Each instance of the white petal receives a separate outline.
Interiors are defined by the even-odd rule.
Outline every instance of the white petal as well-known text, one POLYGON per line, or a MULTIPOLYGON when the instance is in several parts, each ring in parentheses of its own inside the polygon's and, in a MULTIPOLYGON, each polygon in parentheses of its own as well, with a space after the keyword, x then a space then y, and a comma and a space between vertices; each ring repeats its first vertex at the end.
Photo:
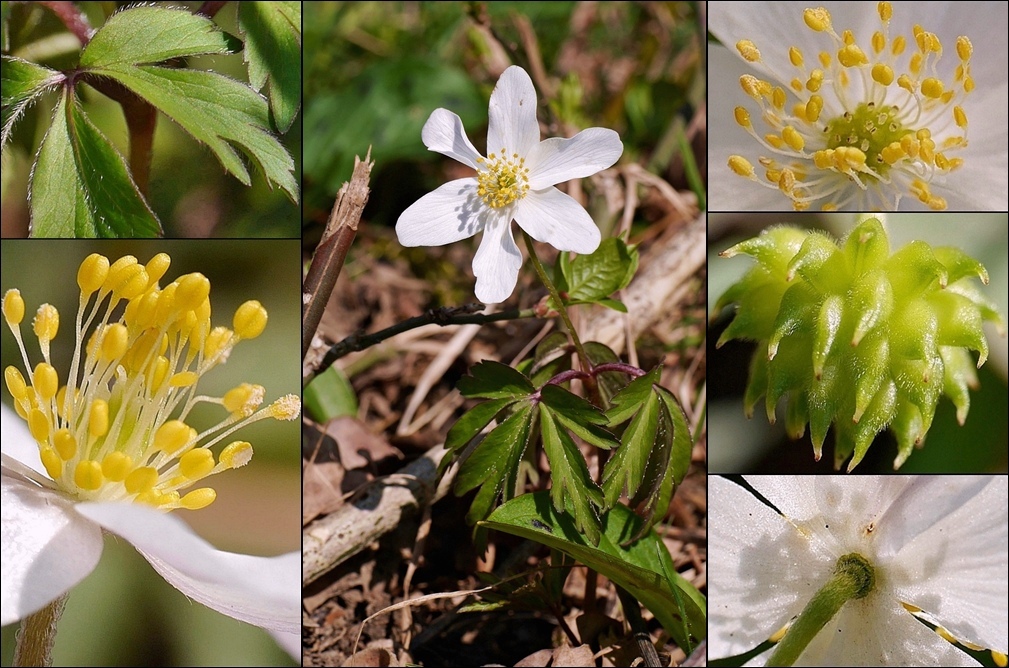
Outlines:
POLYGON ((422 139, 427 149, 440 153, 478 170, 477 159, 481 157, 478 151, 473 146, 466 133, 462 122, 458 115, 446 109, 440 108, 433 111, 422 130, 422 139))
MULTIPOLYGON (((921 531, 895 555, 892 571, 893 586, 902 600, 921 608, 958 638, 1005 653, 1009 650, 1009 562, 1009 534, 1007 530, 1009 495, 1009 483, 1004 475, 990 477, 984 487, 968 498, 963 495, 964 487, 949 493, 962 504, 955 508, 943 499, 922 497, 919 512, 927 516, 932 505, 951 512, 930 525, 919 520, 916 525, 921 531)), ((937 489, 949 478, 942 476, 928 488, 937 489)), ((913 514, 915 509, 908 506, 907 514, 913 514)))
POLYGON ((517 282, 518 275, 522 262, 522 256, 514 241, 511 229, 511 216, 507 213, 496 214, 496 219, 488 221, 478 248, 473 260, 473 271, 476 278, 475 294, 480 301, 486 304, 502 303, 511 295, 517 282))
POLYGON ((487 154, 498 153, 504 148, 509 154, 516 153, 520 156, 526 156, 539 141, 540 135, 539 126, 536 116, 537 97, 532 81, 524 69, 517 66, 510 66, 501 76, 490 97, 487 154))
POLYGON ((96 567, 102 550, 102 537, 100 528, 74 512, 72 503, 59 495, 4 474, 0 483, 0 525, 0 551, 2 555, 2 594, 0 608, 0 623, 7 625, 37 611, 78 583, 96 567))
POLYGON ((708 585, 710 658, 721 658, 749 651, 779 629, 803 608, 809 596, 827 580, 834 567, 834 561, 812 552, 808 541, 781 516, 739 485, 717 476, 709 477, 709 541, 708 585))
POLYGON ((396 223, 396 232, 400 243, 404 246, 440 246, 467 238, 483 229, 486 207, 476 193, 477 181, 473 178, 465 178, 448 182, 421 198, 402 213, 396 223))
POLYGON ((289 633, 274 631, 269 631, 280 647, 286 651, 296 662, 301 663, 303 656, 303 641, 301 633, 289 633))
POLYGON ((604 128, 589 128, 568 139, 562 138, 551 138, 537 144, 526 157, 526 166, 530 172, 530 187, 534 190, 539 190, 571 179, 587 177, 611 166, 618 160, 624 148, 618 134, 612 130, 604 128))
POLYGON ((271 558, 237 554, 217 550, 197 535, 179 518, 134 504, 116 503, 83 503, 76 507, 78 512, 132 543, 138 550, 167 581, 192 599, 233 618, 262 627, 287 633, 299 633, 301 624, 301 552, 295 552, 271 558))
POLYGON ((596 250, 600 244, 601 234, 595 223, 584 208, 574 199, 555 188, 550 187, 544 190, 531 191, 522 199, 516 202, 514 216, 517 223, 537 241, 548 243, 558 250, 587 254, 596 250))
POLYGON ((3 454, 13 458, 44 476, 49 477, 40 460, 38 445, 30 433, 25 422, 12 410, 5 404, 0 404, 0 411, 3 427, 2 450, 3 454))

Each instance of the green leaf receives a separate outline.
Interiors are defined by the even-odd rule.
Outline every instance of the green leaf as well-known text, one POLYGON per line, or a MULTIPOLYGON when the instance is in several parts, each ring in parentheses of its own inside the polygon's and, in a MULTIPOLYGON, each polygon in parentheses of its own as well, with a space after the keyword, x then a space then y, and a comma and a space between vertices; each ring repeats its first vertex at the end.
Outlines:
POLYGON ((95 73, 114 78, 164 113, 212 150, 226 170, 247 186, 250 182, 248 171, 231 144, 237 145, 253 159, 270 182, 279 186, 294 203, 298 201, 298 187, 293 174, 294 162, 282 145, 267 129, 269 123, 267 103, 260 95, 245 85, 216 73, 149 66, 112 65, 96 69, 95 73))
POLYGON ((459 418, 449 431, 445 440, 445 447, 450 450, 455 450, 468 443, 474 438, 505 408, 518 400, 508 397, 498 399, 492 400, 478 404, 459 418))
POLYGON ((656 366, 652 371, 632 381, 612 398, 610 408, 606 413, 611 427, 627 421, 636 413, 652 391, 653 385, 658 385, 661 368, 656 366))
POLYGON ((495 361, 485 360, 473 366, 470 370, 470 375, 462 378, 457 384, 457 389, 465 396, 471 398, 486 398, 491 399, 506 398, 519 399, 530 395, 536 390, 528 379, 518 371, 507 365, 495 361))
POLYGON ((617 441, 613 435, 598 425, 607 425, 607 417, 593 405, 584 399, 557 385, 545 385, 541 391, 541 401, 549 407, 557 420, 571 431, 587 442, 600 448, 609 449, 617 445, 617 441))
POLYGON ((269 101, 277 129, 285 133, 293 123, 301 104, 301 29, 302 19, 301 2, 256 2, 239 2, 238 17, 239 27, 245 38, 244 57, 248 65, 250 83, 254 89, 261 90, 269 81, 269 101))
POLYGON ((147 6, 140 6, 122 10, 113 15, 95 33, 90 41, 81 52, 80 65, 85 68, 103 68, 113 65, 158 63, 172 58, 204 54, 221 54, 230 52, 226 36, 210 18, 181 9, 147 6))
POLYGON ((467 516, 470 523, 486 517, 497 498, 503 494, 507 499, 513 495, 520 461, 529 443, 534 415, 531 403, 527 402, 518 407, 515 411, 484 438, 462 464, 456 478, 455 493, 460 496, 478 486, 482 486, 467 516))
POLYGON ((15 123, 39 96, 65 80, 65 74, 18 58, 2 56, 2 78, 0 78, 0 99, 2 99, 2 137, 0 137, 0 145, 5 146, 15 123))
POLYGON ((303 397, 304 404, 307 414, 316 422, 324 423, 339 417, 350 416, 356 416, 358 409, 358 402, 355 392, 344 372, 335 366, 330 366, 327 370, 317 376, 304 388, 303 397))
POLYGON ((622 492, 626 487, 628 496, 633 497, 644 479, 645 468, 653 446, 657 441, 659 402, 656 393, 650 391, 622 436, 620 446, 605 466, 603 479, 606 507, 611 508, 617 504, 622 492))
POLYGON ((602 535, 597 546, 589 544, 568 515, 555 511, 550 501, 549 490, 523 495, 501 505, 480 525, 536 541, 561 551, 605 576, 628 591, 649 610, 682 648, 688 653, 706 634, 706 603, 702 594, 675 571, 668 551, 654 531, 648 530, 641 539, 624 547, 627 538, 640 530, 642 520, 624 506, 616 506, 602 517, 602 535))
POLYGON ((160 224, 140 194, 129 173, 123 159, 81 110, 72 98, 72 92, 68 89, 57 104, 51 125, 41 145, 30 183, 30 194, 32 221, 31 236, 38 237, 154 237, 161 234, 160 224))
POLYGON ((561 428, 549 407, 544 403, 540 403, 541 433, 543 444, 551 469, 551 496, 555 510, 560 512, 569 511, 574 518, 577 529, 588 537, 593 546, 599 544, 600 532, 600 522, 596 507, 602 505, 602 493, 589 475, 585 461, 577 446, 565 430, 561 428))
POLYGON ((609 238, 603 240, 598 249, 589 255, 579 255, 569 263, 559 263, 563 272, 567 286, 567 300, 571 303, 593 303, 608 297, 628 285, 637 269, 639 258, 637 250, 626 245, 621 239, 609 238))

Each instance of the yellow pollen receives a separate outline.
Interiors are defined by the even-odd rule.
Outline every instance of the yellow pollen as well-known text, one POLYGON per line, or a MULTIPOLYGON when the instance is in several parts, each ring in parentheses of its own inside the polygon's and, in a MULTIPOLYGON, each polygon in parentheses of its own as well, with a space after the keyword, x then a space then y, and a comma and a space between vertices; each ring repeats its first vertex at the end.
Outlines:
POLYGON ((867 64, 869 62, 867 57, 863 51, 855 44, 850 44, 839 50, 837 56, 840 63, 845 67, 855 67, 867 64))
POLYGON ((829 31, 831 28, 831 17, 829 12, 823 7, 813 9, 809 8, 804 10, 803 19, 807 26, 811 29, 817 32, 829 31))
POLYGON ((6 292, 3 299, 3 313, 6 320, 11 327, 19 325, 23 320, 25 313, 25 305, 18 289, 11 289, 6 292))
POLYGON ((740 40, 736 45, 736 47, 742 57, 749 62, 756 62, 760 60, 760 52, 751 40, 740 40))
POLYGON ((109 272, 109 262, 107 258, 99 254, 95 253, 88 256, 82 263, 79 269, 78 274, 77 281, 83 296, 87 297, 102 287, 106 280, 109 272))
POLYGON ((893 11, 892 4, 889 2, 879 2, 877 6, 877 10, 879 14, 881 21, 886 22, 890 21, 892 17, 893 11))
POLYGON ((265 328, 268 320, 268 315, 266 309, 257 301, 251 300, 242 304, 236 311, 233 321, 234 332, 243 339, 253 339, 259 336, 265 328))
POLYGON ((733 155, 728 159, 728 166, 738 175, 746 177, 753 177, 753 165, 741 156, 733 155))
POLYGON ((968 61, 972 55, 973 49, 971 41, 965 36, 958 36, 956 43, 956 50, 959 58, 963 61, 968 61))
POLYGON ((789 49, 789 56, 791 64, 796 67, 802 67, 804 60, 803 55, 800 49, 792 45, 789 49))
POLYGON ((529 171, 525 166, 525 160, 514 154, 508 156, 506 149, 501 148, 501 158, 492 153, 488 158, 477 159, 480 166, 477 176, 477 194, 487 206, 496 209, 507 206, 524 197, 529 191, 529 171))
POLYGON ((751 127, 750 115, 744 107, 738 106, 734 109, 735 120, 739 125, 745 128, 751 127))

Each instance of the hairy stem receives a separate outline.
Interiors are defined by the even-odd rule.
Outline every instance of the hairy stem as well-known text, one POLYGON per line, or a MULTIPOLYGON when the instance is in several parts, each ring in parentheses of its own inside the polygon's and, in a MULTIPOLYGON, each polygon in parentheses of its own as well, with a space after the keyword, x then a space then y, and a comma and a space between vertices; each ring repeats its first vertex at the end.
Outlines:
POLYGON ((51 11, 80 42, 82 47, 88 45, 92 33, 92 29, 86 16, 74 2, 43 1, 36 3, 51 11))
POLYGON ((27 616, 21 623, 16 635, 16 643, 13 659, 13 666, 52 666, 52 651, 55 640, 57 624, 64 610, 67 594, 63 594, 52 601, 37 612, 27 616))

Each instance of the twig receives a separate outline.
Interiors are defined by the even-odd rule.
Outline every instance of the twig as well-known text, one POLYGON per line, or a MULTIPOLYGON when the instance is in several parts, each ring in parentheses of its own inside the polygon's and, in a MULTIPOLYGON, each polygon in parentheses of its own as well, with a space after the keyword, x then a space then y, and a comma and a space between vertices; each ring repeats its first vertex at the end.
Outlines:
POLYGON ((628 592, 618 585, 614 585, 618 594, 624 612, 624 616, 630 626, 640 654, 644 660, 644 665, 650 668, 660 668, 661 664, 649 634, 642 618, 638 601, 628 592))
POLYGON ((326 370, 338 359, 352 352, 363 350, 400 333, 426 325, 431 324, 442 326, 468 324, 485 324, 499 321, 537 317, 533 309, 520 310, 513 309, 491 314, 478 313, 484 308, 483 304, 471 303, 461 306, 433 308, 423 314, 406 320, 372 334, 356 333, 347 337, 329 348, 317 370, 305 379, 306 384, 316 375, 326 370))
POLYGON ((370 147, 363 162, 356 155, 352 179, 341 187, 322 238, 316 249, 304 282, 303 293, 304 304, 303 313, 303 362, 308 352, 326 306, 341 270, 350 246, 355 238, 359 223, 370 192, 369 184, 370 172, 375 163, 370 160, 370 147))

